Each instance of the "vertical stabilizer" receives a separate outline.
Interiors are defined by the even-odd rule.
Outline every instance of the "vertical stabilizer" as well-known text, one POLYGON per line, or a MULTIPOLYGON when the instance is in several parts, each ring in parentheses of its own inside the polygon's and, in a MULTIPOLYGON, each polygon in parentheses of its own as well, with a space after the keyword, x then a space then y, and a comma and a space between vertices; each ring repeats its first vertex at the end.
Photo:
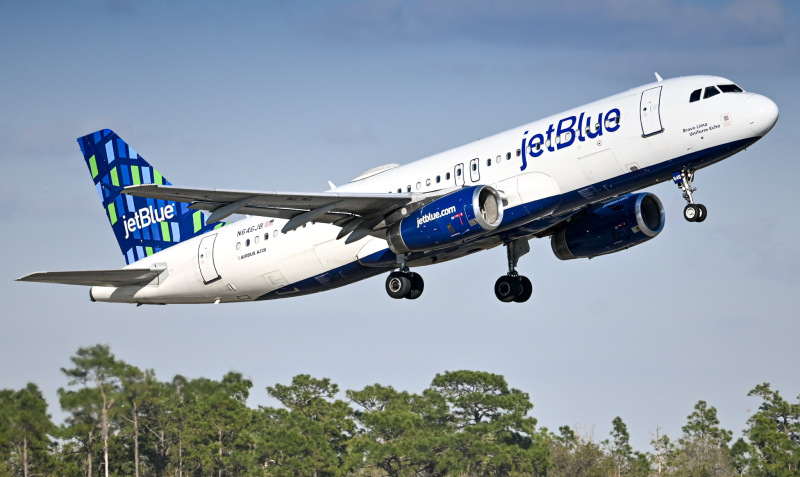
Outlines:
POLYGON ((154 253, 223 225, 222 223, 208 225, 202 212, 189 209, 187 203, 141 198, 121 193, 123 188, 130 185, 147 184, 172 185, 166 179, 115 133, 107 128, 82 137, 78 141, 97 191, 126 262, 130 264, 154 253))

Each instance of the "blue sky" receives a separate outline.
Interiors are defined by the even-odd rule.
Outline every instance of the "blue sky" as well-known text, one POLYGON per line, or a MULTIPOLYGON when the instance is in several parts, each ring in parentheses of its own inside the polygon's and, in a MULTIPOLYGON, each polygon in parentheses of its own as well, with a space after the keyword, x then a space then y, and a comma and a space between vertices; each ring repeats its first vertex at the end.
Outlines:
POLYGON ((165 381, 177 373, 215 378, 234 368, 253 378, 252 404, 268 403, 264 388, 303 372, 330 378, 347 390, 378 382, 417 392, 426 387, 438 371, 477 368, 506 375, 511 385, 530 393, 540 424, 554 429, 567 423, 604 439, 617 414, 629 425, 635 446, 643 451, 657 426, 676 438, 694 404, 702 398, 718 408, 722 424, 738 433, 756 404, 746 391, 766 380, 790 399, 800 392, 798 267, 798 166, 793 125, 800 121, 800 5, 794 1, 570 0, 560 2, 504 0, 290 2, 99 1, 73 2, 0 2, 0 162, 4 170, 0 199, 6 217, 2 245, 6 252, 0 332, 0 388, 18 388, 33 380, 46 391, 53 413, 59 416, 55 390, 67 383, 58 371, 79 346, 107 343, 122 360, 153 369, 165 381), (671 184, 652 188, 667 208, 667 225, 660 237, 632 250, 593 260, 558 261, 546 240, 534 240, 519 269, 534 281, 534 297, 523 306, 502 305, 493 297, 492 284, 506 269, 502 248, 423 270, 427 292, 416 302, 397 302, 385 297, 382 277, 311 297, 247 305, 142 307, 90 303, 85 288, 16 283, 12 280, 31 271, 115 267, 124 265, 74 139, 99 128, 111 127, 176 185, 235 189, 321 191, 382 163, 408 162, 653 80, 655 70, 665 78, 693 74, 718 74, 775 100, 782 116, 770 135, 750 149, 696 175, 697 199, 709 207, 709 219, 701 225, 683 221, 681 193, 671 184))

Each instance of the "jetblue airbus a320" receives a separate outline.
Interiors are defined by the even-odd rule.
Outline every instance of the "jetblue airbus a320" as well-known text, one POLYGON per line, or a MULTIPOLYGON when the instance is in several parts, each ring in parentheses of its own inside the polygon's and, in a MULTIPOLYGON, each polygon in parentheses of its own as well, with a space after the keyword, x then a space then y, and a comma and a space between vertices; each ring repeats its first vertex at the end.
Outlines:
POLYGON ((560 259, 588 258, 620 251, 652 239, 663 230, 666 215, 658 197, 636 191, 670 179, 680 188, 687 203, 682 214, 690 222, 704 222, 709 212, 694 200, 692 183, 695 172, 738 153, 762 138, 775 124, 780 113, 775 103, 762 95, 746 92, 727 78, 696 76, 664 80, 657 81, 403 166, 391 163, 368 170, 345 185, 318 194, 183 188, 171 184, 113 131, 105 129, 77 139, 127 265, 123 269, 32 273, 18 280, 91 286, 92 301, 152 304, 241 302, 281 298, 321 292, 388 272, 385 288, 391 298, 417 299, 423 292, 423 278, 413 270, 502 245, 507 249, 508 273, 495 281, 494 292, 501 302, 525 302, 532 296, 532 282, 515 271, 520 257, 529 251, 529 239, 550 237, 553 253, 560 259), (222 221, 236 213, 250 216, 231 224, 222 221))

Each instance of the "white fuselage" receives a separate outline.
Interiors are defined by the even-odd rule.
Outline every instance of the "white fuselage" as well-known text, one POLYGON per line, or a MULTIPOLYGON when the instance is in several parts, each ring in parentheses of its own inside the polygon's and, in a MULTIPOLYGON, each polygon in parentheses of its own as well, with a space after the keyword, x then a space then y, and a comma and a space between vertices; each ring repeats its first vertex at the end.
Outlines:
MULTIPOLYGON (((690 103, 691 91, 711 85, 732 84, 722 77, 696 76, 667 80, 639 87, 406 165, 386 169, 336 188, 336 192, 407 192, 423 194, 461 186, 490 185, 503 194, 508 217, 489 239, 427 255, 408 264, 416 266, 448 260, 503 243, 502 234, 529 235, 548 228, 558 216, 592 203, 668 180, 673 172, 690 163, 694 169, 705 167, 738 152, 765 134, 777 119, 766 117, 755 104, 767 98, 750 93, 725 93, 690 103), (553 197, 557 198, 547 210, 527 211, 526 204, 553 197), (656 105, 647 105, 655 88, 662 88, 656 105)), ((128 267, 166 266, 166 272, 150 285, 123 288, 93 287, 92 298, 99 301, 146 303, 204 303, 250 301, 317 292, 351 283, 395 268, 397 263, 365 259, 389 253, 386 240, 370 236, 349 244, 336 239, 341 227, 314 222, 286 234, 279 232, 287 220, 249 217, 146 257, 128 267)))

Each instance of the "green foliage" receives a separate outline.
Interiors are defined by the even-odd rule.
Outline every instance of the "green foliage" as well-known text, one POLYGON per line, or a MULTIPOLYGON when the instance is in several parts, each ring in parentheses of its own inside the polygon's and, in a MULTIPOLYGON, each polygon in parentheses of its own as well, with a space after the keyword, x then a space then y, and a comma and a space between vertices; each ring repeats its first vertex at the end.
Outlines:
POLYGON ((782 398, 777 390, 772 390, 769 383, 762 383, 749 392, 748 396, 757 396, 763 400, 758 410, 748 421, 748 429, 744 432, 753 447, 749 450, 751 454, 750 466, 754 475, 774 477, 793 476, 800 475, 800 403, 789 403, 782 398))
POLYGON ((0 459, 0 475, 28 475, 47 472, 52 463, 49 447, 56 430, 47 411, 47 404, 37 386, 30 382, 26 387, 18 391, 6 390, 0 391, 0 459))
POLYGON ((67 417, 60 429, 53 425, 40 391, 33 383, 20 390, 0 390, 0 477, 11 476, 208 476, 416 476, 513 476, 588 477, 669 475, 674 476, 734 476, 780 477, 800 475, 800 403, 788 403, 766 383, 755 387, 749 394, 763 400, 758 412, 748 420, 744 436, 729 446, 733 432, 721 428, 715 408, 700 400, 693 408, 677 445, 657 430, 652 442, 653 454, 634 451, 626 424, 618 417, 613 420, 610 438, 599 443, 563 425, 555 435, 537 427, 537 420, 528 414, 534 409, 528 394, 509 386, 504 377, 493 373, 462 370, 436 374, 429 387, 418 394, 379 384, 345 392, 347 402, 337 398, 339 387, 328 379, 299 374, 288 384, 275 384, 266 390, 281 406, 252 409, 246 405, 253 383, 239 372, 228 372, 220 381, 205 378, 189 379, 179 375, 166 382, 159 381, 152 370, 143 371, 116 358, 106 345, 80 348, 71 359, 73 367, 62 369, 68 385, 58 390, 59 401, 67 417))

